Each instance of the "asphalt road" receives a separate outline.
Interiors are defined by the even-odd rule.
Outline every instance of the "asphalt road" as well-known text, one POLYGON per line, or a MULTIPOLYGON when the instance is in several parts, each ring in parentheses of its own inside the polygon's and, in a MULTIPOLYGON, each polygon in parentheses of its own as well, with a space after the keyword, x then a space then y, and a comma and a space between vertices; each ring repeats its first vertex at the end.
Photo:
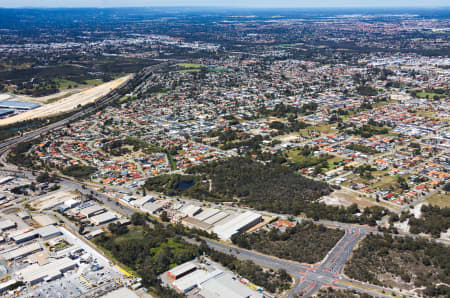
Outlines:
MULTIPOLYGON (((330 252, 323 262, 317 265, 311 265, 285 260, 240 248, 227 244, 204 238, 207 244, 212 248, 221 252, 234 255, 241 260, 250 260, 261 266, 274 269, 283 269, 296 278, 294 286, 286 297, 294 297, 299 294, 303 297, 308 297, 323 287, 336 287, 355 290, 359 292, 364 292, 376 297, 391 297, 388 295, 383 295, 381 292, 383 288, 353 281, 343 276, 341 272, 346 261, 357 242, 365 236, 356 228, 346 233, 346 234, 330 252)), ((390 289, 384 289, 388 294, 390 289)))

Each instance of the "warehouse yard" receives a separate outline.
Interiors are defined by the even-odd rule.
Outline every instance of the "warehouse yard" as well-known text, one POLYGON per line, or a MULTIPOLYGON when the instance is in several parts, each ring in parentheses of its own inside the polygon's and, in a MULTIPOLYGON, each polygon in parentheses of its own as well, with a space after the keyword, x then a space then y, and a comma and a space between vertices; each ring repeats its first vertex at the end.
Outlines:
POLYGON ((119 87, 130 79, 133 75, 128 75, 123 77, 77 93, 53 103, 48 104, 32 110, 7 118, 0 120, 0 125, 7 125, 27 120, 39 118, 43 118, 56 115, 63 112, 67 112, 73 110, 79 105, 83 106, 93 102, 109 93, 110 91, 119 87))

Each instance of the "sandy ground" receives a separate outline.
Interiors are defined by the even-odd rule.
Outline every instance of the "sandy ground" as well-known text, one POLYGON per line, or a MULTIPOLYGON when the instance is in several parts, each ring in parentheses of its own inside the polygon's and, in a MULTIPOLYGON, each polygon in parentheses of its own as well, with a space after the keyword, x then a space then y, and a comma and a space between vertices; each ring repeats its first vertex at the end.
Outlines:
POLYGON ((410 209, 410 211, 415 217, 416 218, 420 218, 421 216, 421 208, 424 204, 428 204, 426 203, 420 203, 416 205, 415 205, 413 209, 410 209))
POLYGON ((408 232, 409 232, 409 219, 408 219, 403 222, 398 222, 394 223, 394 227, 396 227, 399 231, 408 232))
POLYGON ((75 109, 79 105, 83 106, 95 101, 99 98, 107 94, 112 90, 118 87, 129 80, 133 75, 128 75, 103 84, 80 92, 55 102, 14 116, 9 118, 1 119, 0 121, 0 125, 7 125, 22 121, 38 118, 43 118, 55 115, 75 109))
POLYGON ((343 206, 347 207, 356 202, 359 208, 362 208, 379 205, 377 203, 367 199, 361 197, 344 189, 334 191, 334 192, 327 196, 322 197, 320 201, 328 205, 343 206))

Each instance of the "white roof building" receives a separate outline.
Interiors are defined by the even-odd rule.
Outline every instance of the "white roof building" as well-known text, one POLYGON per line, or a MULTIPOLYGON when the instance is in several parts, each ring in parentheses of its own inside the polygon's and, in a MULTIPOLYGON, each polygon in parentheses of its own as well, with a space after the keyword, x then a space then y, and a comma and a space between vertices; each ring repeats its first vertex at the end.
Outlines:
POLYGON ((49 281, 53 280, 62 276, 64 272, 73 269, 77 266, 76 262, 67 257, 59 259, 51 263, 41 266, 36 263, 29 266, 17 272, 15 274, 25 282, 32 284, 34 284, 45 280, 49 281))
POLYGON ((195 216, 194 218, 198 220, 203 221, 221 212, 220 210, 211 208, 207 208, 195 216))
POLYGON ((261 215, 250 211, 241 214, 229 221, 213 228, 213 231, 223 240, 230 240, 234 236, 239 234, 245 230, 259 223, 262 219, 261 215))
POLYGON ((187 205, 179 210, 180 213, 184 216, 188 216, 193 217, 202 211, 202 208, 198 206, 192 205, 187 205))
POLYGON ((133 202, 134 206, 139 207, 140 207, 149 202, 154 202, 155 200, 153 196, 147 196, 140 198, 133 202))
POLYGON ((191 290, 205 282, 210 279, 218 275, 223 273, 223 271, 216 269, 215 271, 209 272, 208 272, 204 270, 197 270, 181 278, 176 280, 173 282, 173 286, 181 293, 185 293, 191 290))
POLYGON ((107 211, 107 212, 94 216, 90 218, 90 221, 96 225, 99 225, 111 222, 117 219, 118 218, 117 214, 113 213, 114 212, 107 211))
POLYGON ((39 243, 36 242, 8 251, 1 256, 6 260, 9 261, 22 258, 27 256, 35 252, 42 250, 42 248, 39 243))
POLYGON ((0 221, 0 230, 3 231, 17 227, 17 224, 13 221, 9 219, 4 220, 0 221))
POLYGON ((80 214, 81 214, 84 216, 89 218, 90 217, 106 212, 106 209, 102 206, 96 204, 91 206, 80 210, 80 214))

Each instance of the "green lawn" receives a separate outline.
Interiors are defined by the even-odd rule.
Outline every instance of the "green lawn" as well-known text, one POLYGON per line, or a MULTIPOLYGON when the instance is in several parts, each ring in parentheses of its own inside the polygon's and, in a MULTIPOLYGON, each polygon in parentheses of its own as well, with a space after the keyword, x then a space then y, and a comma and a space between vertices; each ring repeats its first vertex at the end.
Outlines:
POLYGON ((184 64, 178 64, 178 66, 185 68, 200 68, 205 66, 201 64, 192 64, 186 63, 184 64))
POLYGON ((104 83, 102 79, 88 79, 90 80, 86 80, 85 83, 86 85, 91 86, 97 86, 103 83, 104 83))
POLYGON ((331 128, 334 127, 338 124, 334 125, 328 124, 320 124, 318 125, 313 125, 306 128, 300 130, 299 134, 305 136, 306 136, 310 133, 308 132, 324 133, 326 134, 335 133, 339 130, 331 128))
POLYGON ((178 71, 181 73, 196 73, 200 72, 200 69, 199 68, 196 68, 192 69, 185 69, 178 71))
POLYGON ((143 232, 143 228, 140 226, 136 226, 129 230, 129 232, 123 235, 117 237, 115 240, 116 243, 119 243, 123 241, 132 240, 142 240, 144 237, 143 232))
POLYGON ((434 96, 442 97, 446 97, 445 96, 444 94, 440 94, 431 92, 418 92, 416 95, 417 97, 422 98, 426 98, 433 99, 434 96))
POLYGON ((336 162, 338 163, 344 160, 343 158, 336 156, 331 157, 333 158, 328 159, 328 164, 329 164, 328 168, 331 170, 335 169, 337 167, 333 164, 336 162))

